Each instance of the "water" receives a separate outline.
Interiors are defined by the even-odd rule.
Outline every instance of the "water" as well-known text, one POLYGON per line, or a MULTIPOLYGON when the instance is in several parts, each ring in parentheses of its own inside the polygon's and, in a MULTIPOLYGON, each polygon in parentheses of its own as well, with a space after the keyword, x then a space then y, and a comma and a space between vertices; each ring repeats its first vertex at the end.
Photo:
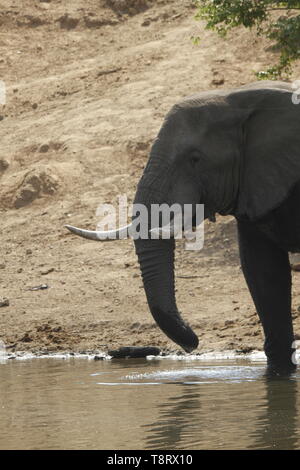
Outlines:
POLYGON ((35 359, 24 361, 10 360, 0 364, 0 420, 1 424, 0 449, 173 449, 300 449, 300 407, 298 396, 300 381, 300 371, 287 379, 268 379, 264 376, 265 368, 263 363, 224 361, 205 362, 201 361, 147 360, 115 360, 93 361, 85 359, 35 359))

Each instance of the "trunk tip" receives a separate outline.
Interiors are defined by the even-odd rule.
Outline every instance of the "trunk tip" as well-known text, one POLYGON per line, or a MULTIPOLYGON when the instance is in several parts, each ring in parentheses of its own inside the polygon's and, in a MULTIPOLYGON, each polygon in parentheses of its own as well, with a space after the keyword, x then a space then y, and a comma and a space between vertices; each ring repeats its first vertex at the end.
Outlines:
POLYGON ((197 348, 199 344, 199 340, 197 336, 194 332, 190 327, 186 327, 189 329, 188 335, 188 339, 187 337, 184 338, 189 340, 187 344, 187 342, 185 342, 179 345, 184 349, 185 352, 190 353, 197 348))
POLYGON ((183 321, 178 311, 166 312, 162 311, 159 307, 152 307, 151 312, 154 319, 162 331, 173 341, 189 353, 196 349, 199 344, 199 340, 197 336, 189 325, 183 321))

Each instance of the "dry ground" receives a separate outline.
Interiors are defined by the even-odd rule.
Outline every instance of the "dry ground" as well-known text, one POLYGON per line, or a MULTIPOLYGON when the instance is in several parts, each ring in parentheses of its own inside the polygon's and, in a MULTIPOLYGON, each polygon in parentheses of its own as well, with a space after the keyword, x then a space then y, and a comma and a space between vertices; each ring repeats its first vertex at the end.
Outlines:
MULTIPOLYGON (((57 0, 23 0, 21 9, 19 0, 1 0, 0 19, 0 77, 7 85, 7 104, 0 107, 1 152, 0 157, 0 203, 1 225, 0 262, 0 297, 9 299, 9 304, 0 308, 0 337, 11 351, 96 351, 124 345, 156 345, 173 350, 177 348, 156 327, 148 311, 132 241, 98 244, 74 237, 63 228, 65 223, 94 228, 97 222, 96 209, 101 202, 117 203, 117 195, 126 193, 131 201, 148 154, 149 149, 165 114, 178 99, 202 90, 240 85, 254 80, 253 70, 258 71, 271 61, 274 53, 268 49, 268 44, 247 31, 234 31, 226 42, 204 29, 204 25, 195 21, 191 1, 101 0, 75 0, 68 2, 57 0), (201 35, 201 45, 193 45, 190 37, 201 35), (45 283, 49 288, 42 290, 28 289, 45 283)), ((186 252, 179 242, 177 253, 177 293, 179 307, 200 337, 199 351, 235 349, 245 351, 262 347, 261 329, 239 267, 234 220, 219 217, 217 224, 206 223, 206 248, 200 252, 186 252)), ((300 273, 294 273, 294 311, 296 331, 299 333, 300 273)))

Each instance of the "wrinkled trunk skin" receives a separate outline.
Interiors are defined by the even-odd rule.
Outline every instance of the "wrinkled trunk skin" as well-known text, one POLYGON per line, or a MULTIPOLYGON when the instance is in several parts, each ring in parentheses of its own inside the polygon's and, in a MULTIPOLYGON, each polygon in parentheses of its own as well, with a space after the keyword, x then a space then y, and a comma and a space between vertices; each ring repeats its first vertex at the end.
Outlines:
MULTIPOLYGON (((136 251, 140 265, 145 291, 151 313, 154 319, 162 331, 172 340, 183 348, 187 353, 197 348, 198 344, 198 339, 193 331, 182 319, 177 309, 175 295, 174 268, 174 253, 175 243, 174 239, 166 240, 143 240, 139 239, 135 241, 136 251)), ((151 197, 152 201, 150 203, 149 196, 150 192, 148 188, 140 184, 136 196, 134 203, 143 204, 150 208, 151 203, 158 203, 157 198, 153 199, 153 192, 151 189, 151 197)))

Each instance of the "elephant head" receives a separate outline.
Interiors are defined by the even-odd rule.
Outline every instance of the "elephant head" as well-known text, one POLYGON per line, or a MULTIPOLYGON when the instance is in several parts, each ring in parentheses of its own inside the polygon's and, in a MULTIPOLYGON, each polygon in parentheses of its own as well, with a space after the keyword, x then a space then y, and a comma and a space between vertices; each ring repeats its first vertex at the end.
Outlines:
MULTIPOLYGON (((235 90, 202 93, 186 99, 175 105, 167 115, 151 149, 149 160, 137 188, 134 204, 142 204, 150 209, 153 204, 179 204, 183 209, 185 204, 205 204, 205 218, 213 219, 216 212, 222 215, 231 214, 239 218, 258 219, 278 205, 285 197, 299 174, 299 141, 299 112, 291 101, 291 88, 288 84, 279 82, 259 83, 235 90)), ((176 306, 174 280, 174 238, 165 239, 137 238, 135 244, 149 307, 156 322, 166 335, 186 351, 190 352, 198 346, 198 338, 188 324, 184 322, 176 306)), ((86 231, 68 226, 71 231, 88 238, 105 238, 105 233, 86 231)), ((116 231, 117 238, 122 238, 128 227, 116 231)))

